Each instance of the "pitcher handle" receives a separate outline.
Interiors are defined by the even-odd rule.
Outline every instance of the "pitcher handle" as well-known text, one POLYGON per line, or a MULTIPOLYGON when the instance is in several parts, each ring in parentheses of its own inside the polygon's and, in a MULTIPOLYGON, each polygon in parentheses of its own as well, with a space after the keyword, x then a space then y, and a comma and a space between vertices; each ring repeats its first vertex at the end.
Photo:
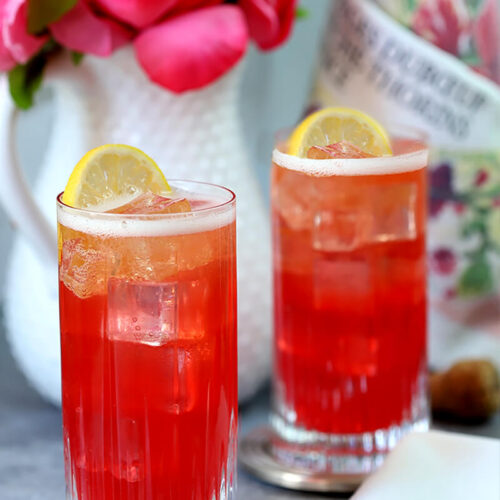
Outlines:
MULTIPOLYGON (((44 73, 44 87, 52 90, 54 119, 50 136, 45 153, 46 167, 41 169, 38 183, 45 188, 43 192, 45 206, 40 206, 27 182, 17 157, 14 136, 14 124, 19 112, 15 107, 9 93, 7 75, 0 75, 0 204, 5 210, 12 223, 29 242, 43 261, 49 265, 57 264, 57 241, 55 229, 49 218, 55 221, 55 197, 63 188, 74 164, 94 145, 92 131, 95 127, 95 123, 91 123, 93 115, 90 111, 86 96, 98 94, 99 89, 90 66, 83 64, 77 68, 64 53, 52 60, 44 73)), ((44 163, 41 158, 40 165, 44 163)))
POLYGON ((13 225, 24 235, 37 251, 43 255, 45 263, 48 260, 53 262, 57 257, 57 241, 54 230, 41 211, 36 202, 19 163, 15 146, 14 127, 18 113, 12 101, 9 91, 7 75, 3 73, 0 77, 0 204, 4 209, 13 225))

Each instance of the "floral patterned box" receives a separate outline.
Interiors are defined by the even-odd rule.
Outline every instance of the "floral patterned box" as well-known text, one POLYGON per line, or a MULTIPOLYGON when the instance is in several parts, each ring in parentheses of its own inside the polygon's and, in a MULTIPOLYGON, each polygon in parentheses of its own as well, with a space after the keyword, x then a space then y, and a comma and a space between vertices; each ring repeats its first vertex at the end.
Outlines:
POLYGON ((441 49, 452 54, 480 73, 494 81, 500 84, 500 0, 375 0, 389 13, 416 33, 441 49))
POLYGON ((499 151, 479 152, 434 151, 430 173, 429 237, 430 321, 439 334, 431 337, 431 349, 441 353, 442 359, 451 361, 460 357, 473 355, 498 357, 500 350, 500 147, 499 151))

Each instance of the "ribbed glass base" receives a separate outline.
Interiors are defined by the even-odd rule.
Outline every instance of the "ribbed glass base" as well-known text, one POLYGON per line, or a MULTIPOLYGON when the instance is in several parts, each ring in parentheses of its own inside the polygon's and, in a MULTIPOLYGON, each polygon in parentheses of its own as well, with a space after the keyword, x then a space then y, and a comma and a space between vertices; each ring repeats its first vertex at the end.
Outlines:
POLYGON ((283 464, 292 468, 301 468, 323 473, 342 474, 364 474, 371 473, 381 465, 386 455, 404 435, 412 431, 426 431, 429 427, 429 419, 426 411, 422 416, 414 421, 403 421, 401 425, 379 430, 357 434, 327 434, 303 429, 288 423, 279 415, 273 414, 271 418, 271 423, 276 434, 271 445, 273 455, 283 464))

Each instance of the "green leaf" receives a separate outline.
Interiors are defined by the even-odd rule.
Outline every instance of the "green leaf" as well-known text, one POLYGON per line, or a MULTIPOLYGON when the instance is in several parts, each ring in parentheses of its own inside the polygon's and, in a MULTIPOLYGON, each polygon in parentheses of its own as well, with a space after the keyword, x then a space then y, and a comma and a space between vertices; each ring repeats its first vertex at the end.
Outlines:
POLYGON ((38 34, 44 31, 48 25, 60 19, 64 14, 70 10, 77 4, 77 0, 28 0, 28 10, 27 14, 28 22, 28 31, 32 34, 38 34))
POLYGON ((466 54, 461 58, 467 65, 474 66, 480 66, 483 62, 481 58, 476 51, 472 52, 472 50, 470 53, 466 54))
POLYGON ((475 296, 487 293, 493 291, 493 285, 492 270, 490 265, 484 255, 480 255, 465 269, 460 278, 458 286, 458 291, 459 295, 467 297, 475 296))
POLYGON ((417 9, 418 5, 418 0, 407 0, 406 2, 407 6, 407 10, 412 13, 417 9))
POLYGON ((18 65, 10 71, 8 77, 10 93, 16 105, 21 109, 29 109, 33 104, 34 93, 39 89, 42 81, 44 67, 47 61, 45 54, 41 53, 32 59, 26 64, 22 65, 18 65))
POLYGON ((472 15, 473 16, 474 16, 478 13, 484 2, 484 0, 467 0, 466 3, 468 8, 472 15))
POLYGON ((482 235, 486 233, 486 221, 482 219, 475 219, 465 224, 462 229, 462 234, 464 237, 468 237, 474 234, 474 233, 478 233, 482 235))
POLYGON ((305 7, 299 6, 296 8, 295 15, 296 19, 304 19, 308 18, 309 14, 309 12, 305 7))
POLYGON ((75 66, 78 66, 82 61, 84 57, 84 54, 80 52, 72 51, 70 53, 72 61, 75 66))

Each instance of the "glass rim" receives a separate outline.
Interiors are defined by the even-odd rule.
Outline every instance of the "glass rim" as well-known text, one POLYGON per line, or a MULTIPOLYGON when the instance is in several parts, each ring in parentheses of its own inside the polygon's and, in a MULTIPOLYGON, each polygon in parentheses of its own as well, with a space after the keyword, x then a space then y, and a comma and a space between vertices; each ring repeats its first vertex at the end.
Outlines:
MULTIPOLYGON (((365 158, 341 158, 315 159, 299 157, 289 154, 280 148, 286 141, 276 142, 272 154, 272 162, 282 167, 316 176, 328 176, 381 175, 414 171, 428 167, 430 151, 427 134, 415 127, 398 124, 396 121, 384 124, 390 139, 396 137, 402 139, 415 139, 423 146, 415 151, 404 152, 388 156, 365 158)), ((276 132, 275 139, 276 139, 288 129, 284 128, 276 132)))
MULTIPOLYGON (((424 151, 430 151, 431 147, 429 143, 429 134, 425 131, 416 127, 395 121, 383 122, 384 127, 390 140, 394 137, 402 139, 415 139, 421 142, 425 147, 415 152, 418 153, 424 151)), ((274 134, 274 143, 273 152, 276 150, 282 154, 288 156, 293 156, 280 150, 278 147, 279 145, 287 142, 287 138, 290 136, 295 127, 291 126, 289 127, 280 127, 274 134)), ((332 158, 331 160, 344 161, 346 162, 372 160, 375 158, 346 158, 338 159, 332 158)), ((375 157, 378 158, 398 158, 413 154, 414 152, 404 153, 389 156, 375 157)), ((330 158, 323 160, 312 160, 314 161, 330 161, 330 158)), ((311 160, 310 158, 301 158, 304 159, 311 160)))
POLYGON ((216 184, 207 182, 184 179, 172 179, 168 181, 170 185, 174 185, 178 183, 182 183, 211 188, 215 188, 217 191, 224 192, 228 195, 228 199, 214 205, 188 212, 181 212, 162 214, 142 214, 138 213, 122 214, 105 212, 84 208, 73 207, 63 202, 62 198, 64 191, 60 192, 56 198, 57 208, 68 212, 77 217, 98 218, 113 220, 133 220, 142 221, 165 219, 179 219, 183 218, 208 216, 216 212, 220 212, 230 208, 235 204, 236 198, 236 194, 230 188, 216 184))

